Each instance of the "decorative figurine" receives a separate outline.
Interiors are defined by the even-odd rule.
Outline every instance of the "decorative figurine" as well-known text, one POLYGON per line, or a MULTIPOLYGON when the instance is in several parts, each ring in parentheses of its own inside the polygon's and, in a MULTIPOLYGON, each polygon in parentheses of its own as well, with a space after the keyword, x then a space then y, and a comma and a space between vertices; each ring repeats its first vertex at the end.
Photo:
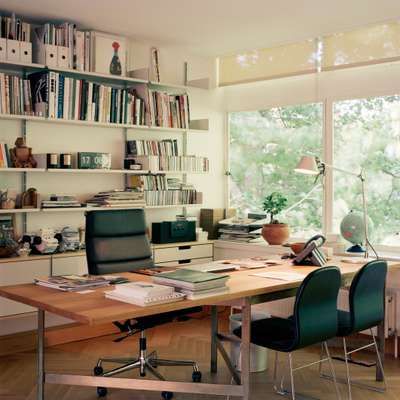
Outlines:
POLYGON ((34 208, 38 208, 40 204, 39 195, 36 189, 32 188, 29 188, 29 189, 21 194, 20 207, 20 208, 25 209, 30 208, 28 209, 34 208))
POLYGON ((0 209, 14 209, 16 205, 15 199, 11 198, 10 196, 9 189, 3 190, 0 189, 0 209))
POLYGON ((32 154, 32 149, 25 144, 25 139, 22 137, 18 137, 15 143, 15 147, 10 150, 10 155, 13 167, 16 168, 36 168, 37 164, 32 154))

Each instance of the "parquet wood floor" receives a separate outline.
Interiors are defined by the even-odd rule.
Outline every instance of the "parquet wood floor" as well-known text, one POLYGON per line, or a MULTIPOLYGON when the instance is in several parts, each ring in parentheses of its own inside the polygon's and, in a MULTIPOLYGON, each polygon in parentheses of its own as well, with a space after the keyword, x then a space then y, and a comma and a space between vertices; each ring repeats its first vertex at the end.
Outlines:
MULTIPOLYGON (((210 322, 207 318, 202 320, 193 320, 181 323, 161 326, 148 332, 148 346, 150 350, 155 349, 162 358, 196 359, 199 363, 205 381, 229 382, 230 378, 221 358, 219 361, 219 373, 214 377, 209 376, 209 340, 210 322)), ((137 353, 137 337, 130 338, 120 343, 112 343, 113 335, 61 345, 46 349, 46 368, 51 371, 90 374, 99 356, 128 356, 137 353)), ((35 379, 36 357, 34 352, 26 352, 0 357, 0 400, 35 400, 35 379)), ((336 399, 332 383, 319 378, 316 366, 296 373, 296 390, 306 395, 325 400, 336 399)), ((388 356, 386 364, 388 391, 384 394, 353 388, 353 400, 400 400, 400 361, 388 356)), ((46 385, 46 400, 97 400, 96 392, 93 388, 73 387, 57 385, 46 385)), ((270 368, 265 372, 252 374, 252 400, 278 399, 283 398, 273 393, 272 385, 272 373, 273 353, 269 352, 269 362, 270 368)), ((125 391, 111 388, 106 400, 157 400, 161 398, 159 393, 125 391)), ((181 380, 190 380, 191 374, 190 368, 167 369, 159 367, 167 378, 181 380)), ((313 361, 319 357, 318 349, 310 349, 295 353, 294 359, 296 364, 313 361)), ((375 369, 352 366, 352 377, 358 379, 373 378, 375 369)), ((204 396, 184 394, 176 394, 174 398, 178 400, 215 400, 224 398, 216 396, 204 396)), ((335 362, 337 373, 343 375, 344 371, 343 363, 335 362)), ((279 365, 281 371, 286 369, 286 358, 282 354, 279 365)), ((346 400, 346 387, 341 385, 342 398, 346 400)), ((226 328, 228 322, 224 320, 220 324, 226 328)), ((137 372, 129 372, 126 376, 137 374, 137 372)), ((364 359, 371 356, 363 354, 364 359)))

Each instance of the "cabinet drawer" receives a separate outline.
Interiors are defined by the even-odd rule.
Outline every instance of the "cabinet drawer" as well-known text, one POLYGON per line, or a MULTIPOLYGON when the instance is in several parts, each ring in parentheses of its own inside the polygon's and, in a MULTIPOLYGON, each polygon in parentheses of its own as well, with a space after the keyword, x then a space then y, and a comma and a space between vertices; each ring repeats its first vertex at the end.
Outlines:
MULTIPOLYGON (((3 286, 28 283, 32 283, 35 278, 48 276, 50 273, 50 260, 45 260, 40 260, 22 261, 6 263, 0 265, 0 285, 3 286)), ((3 298, 0 298, 0 317, 10 315, 35 311, 35 309, 29 306, 3 298)))
POLYGON ((172 261, 188 259, 201 258, 208 258, 213 256, 213 244, 205 244, 203 245, 187 245, 177 246, 165 248, 154 249, 154 259, 155 263, 165 262, 172 261))
POLYGON ((52 273, 54 276, 59 275, 80 275, 87 274, 88 272, 86 258, 85 256, 69 256, 67 257, 54 257, 52 261, 52 273))
POLYGON ((185 259, 177 261, 173 261, 167 262, 157 263, 157 266, 163 266, 180 267, 184 268, 186 266, 197 264, 208 263, 206 262, 211 262, 214 260, 211 258, 198 258, 196 259, 185 259))

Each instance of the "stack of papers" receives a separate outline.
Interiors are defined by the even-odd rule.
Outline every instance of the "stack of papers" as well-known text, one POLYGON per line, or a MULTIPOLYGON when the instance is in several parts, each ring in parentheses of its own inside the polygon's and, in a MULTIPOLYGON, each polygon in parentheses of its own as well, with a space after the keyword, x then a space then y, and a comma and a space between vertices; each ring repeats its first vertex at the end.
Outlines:
POLYGON ((185 295, 180 293, 176 293, 173 287, 155 284, 150 282, 144 282, 140 281, 138 282, 132 282, 119 285, 112 291, 105 292, 105 297, 116 300, 142 306, 146 306, 166 303, 178 301, 184 299, 185 295))
POLYGON ((172 272, 161 273, 153 277, 153 282, 174 287, 177 291, 186 295, 188 299, 199 299, 213 295, 227 292, 228 290, 226 283, 229 278, 228 275, 215 274, 211 273, 191 270, 183 268, 172 272))

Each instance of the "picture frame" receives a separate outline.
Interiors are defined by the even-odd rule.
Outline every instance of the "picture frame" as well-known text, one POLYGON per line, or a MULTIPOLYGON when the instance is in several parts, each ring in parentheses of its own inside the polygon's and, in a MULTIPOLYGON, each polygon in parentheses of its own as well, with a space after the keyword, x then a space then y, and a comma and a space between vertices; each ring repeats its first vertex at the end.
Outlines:
POLYGON ((115 75, 126 76, 127 66, 127 41, 126 37, 101 32, 93 31, 92 33, 92 52, 91 57, 92 61, 91 70, 97 73, 115 75), (121 73, 112 73, 110 70, 110 65, 113 61, 113 57, 116 49, 120 65, 121 73), (118 46, 115 45, 116 42, 118 46))

